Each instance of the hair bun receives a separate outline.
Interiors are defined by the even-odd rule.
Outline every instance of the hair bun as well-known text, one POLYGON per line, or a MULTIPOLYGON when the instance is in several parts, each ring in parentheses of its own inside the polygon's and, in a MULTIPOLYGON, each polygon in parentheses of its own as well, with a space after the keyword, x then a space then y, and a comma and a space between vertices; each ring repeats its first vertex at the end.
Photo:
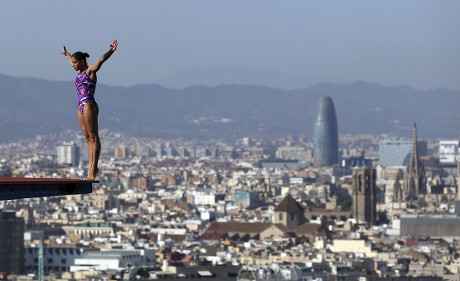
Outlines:
POLYGON ((79 52, 75 52, 72 56, 72 58, 74 58, 78 60, 84 60, 89 57, 89 54, 85 52, 85 53, 78 51, 79 52))

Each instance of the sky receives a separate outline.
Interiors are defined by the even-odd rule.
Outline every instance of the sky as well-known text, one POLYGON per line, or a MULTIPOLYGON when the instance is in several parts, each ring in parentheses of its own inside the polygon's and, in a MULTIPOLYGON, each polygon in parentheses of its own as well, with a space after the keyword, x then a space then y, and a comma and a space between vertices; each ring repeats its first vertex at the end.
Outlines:
POLYGON ((460 0, 387 0, 383 1, 361 0, 331 0, 323 1, 291 0, 287 1, 271 0, 142 0, 78 1, 56 0, 1 0, 0 5, 0 74, 18 77, 32 77, 56 81, 73 81, 75 72, 60 53, 64 44, 69 52, 82 51, 90 53, 89 64, 100 57, 108 48, 113 39, 119 39, 118 51, 103 66, 98 75, 100 83, 114 86, 129 86, 155 83, 182 71, 218 65, 259 70, 267 70, 303 77, 320 77, 324 80, 349 82, 362 81, 377 83, 387 86, 407 85, 420 90, 427 90, 440 87, 460 91, 460 37, 458 32, 460 25, 460 0))

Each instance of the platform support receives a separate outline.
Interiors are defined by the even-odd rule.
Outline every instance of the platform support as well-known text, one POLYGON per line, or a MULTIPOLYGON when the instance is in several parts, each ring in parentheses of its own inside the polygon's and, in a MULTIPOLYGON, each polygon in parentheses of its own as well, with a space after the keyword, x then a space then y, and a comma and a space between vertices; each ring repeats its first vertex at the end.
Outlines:
POLYGON ((38 178, 17 178, 13 177, 5 178, 0 178, 0 200, 9 200, 26 198, 41 197, 60 196, 82 194, 87 194, 92 192, 92 183, 98 183, 98 181, 92 181, 73 179, 38 178))

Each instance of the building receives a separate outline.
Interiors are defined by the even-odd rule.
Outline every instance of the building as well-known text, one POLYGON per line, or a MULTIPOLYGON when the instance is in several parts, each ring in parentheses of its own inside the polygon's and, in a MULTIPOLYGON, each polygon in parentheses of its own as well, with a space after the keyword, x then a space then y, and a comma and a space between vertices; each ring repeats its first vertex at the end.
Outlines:
POLYGON ((460 217, 456 214, 405 214, 400 217, 401 236, 422 237, 460 237, 460 217))
POLYGON ((251 209, 257 207, 257 203, 259 200, 259 193, 257 192, 251 191, 253 192, 247 191, 236 191, 234 195, 234 199, 235 205, 240 206, 251 209))
POLYGON ((75 167, 77 167, 79 163, 80 159, 80 148, 73 142, 64 142, 64 143, 58 146, 57 149, 57 160, 58 164, 63 165, 67 165, 75 167))
POLYGON ((406 170, 404 176, 403 194, 406 200, 409 199, 413 199, 417 198, 421 194, 425 194, 426 192, 427 185, 424 166, 419 157, 419 152, 417 138, 417 134, 416 125, 414 122, 413 135, 413 140, 410 157, 406 167, 406 170))
POLYGON ((331 98, 328 96, 324 96, 320 98, 318 109, 318 114, 314 125, 313 136, 313 154, 315 166, 332 166, 339 163, 338 144, 338 131, 337 120, 334 105, 331 98))
POLYGON ((283 237, 287 230, 285 226, 281 224, 276 224, 265 222, 250 223, 246 222, 212 222, 204 231, 200 236, 200 240, 211 241, 215 240, 220 241, 225 240, 245 242, 252 240, 259 240, 279 238, 283 237))
POLYGON ((447 167, 456 167, 458 159, 459 159, 460 155, 460 141, 456 140, 441 140, 439 143, 439 160, 441 165, 447 167))
POLYGON ((0 232, 0 272, 5 272, 9 274, 22 274, 24 270, 24 231, 25 223, 23 218, 16 217, 16 213, 13 211, 0 211, 0 229, 5 230, 0 232))
POLYGON ((81 224, 63 226, 62 228, 67 236, 74 236, 87 238, 101 236, 114 236, 116 232, 115 229, 115 224, 111 223, 96 223, 98 222, 92 223, 89 222, 85 223, 79 223, 81 224))
MULTIPOLYGON (((402 166, 406 166, 410 156, 412 150, 413 142, 409 140, 405 141, 391 141, 388 140, 384 141, 379 141, 379 162, 380 166, 385 167, 402 166)), ((427 141, 417 141, 417 144, 419 156, 425 156, 427 153, 427 141)))
MULTIPOLYGON (((66 272, 70 270, 70 266, 74 265, 76 258, 80 258, 83 256, 84 250, 82 249, 71 247, 45 247, 43 250, 43 268, 45 274, 54 273, 61 273, 66 272)), ((39 265, 38 255, 39 249, 38 247, 27 247, 25 250, 24 261, 25 259, 25 269, 26 273, 37 273, 39 265)))
POLYGON ((135 249, 131 250, 119 249, 103 249, 100 251, 91 251, 85 252, 83 256, 75 259, 74 265, 70 266, 70 272, 75 272, 81 270, 119 270, 128 268, 128 267, 142 264, 147 266, 155 264, 155 254, 154 250, 139 250, 135 249))
POLYGON ((306 148, 299 146, 283 146, 277 148, 275 155, 277 159, 290 160, 306 161, 311 159, 311 151, 306 149, 306 148))
POLYGON ((372 160, 370 159, 366 159, 366 158, 362 156, 360 157, 351 157, 343 158, 341 162, 342 162, 342 167, 352 168, 357 167, 366 167, 371 168, 372 166, 372 160))
POLYGON ((377 188, 376 185, 376 173, 375 169, 364 168, 363 167, 359 168, 352 169, 353 201, 353 217, 361 221, 366 222, 371 225, 375 223, 377 218, 376 211, 377 188))
POLYGON ((439 213, 413 214, 405 214, 400 217, 400 230, 401 236, 424 237, 460 237, 460 194, 457 194, 457 199, 455 202, 455 214, 439 213))
POLYGON ((289 193, 274 209, 274 224, 281 224, 291 229, 303 224, 307 221, 304 215, 305 209, 302 205, 295 200, 289 193))
POLYGON ((123 159, 128 158, 130 153, 129 152, 129 148, 128 148, 124 146, 118 146, 114 148, 114 157, 118 159, 123 159))

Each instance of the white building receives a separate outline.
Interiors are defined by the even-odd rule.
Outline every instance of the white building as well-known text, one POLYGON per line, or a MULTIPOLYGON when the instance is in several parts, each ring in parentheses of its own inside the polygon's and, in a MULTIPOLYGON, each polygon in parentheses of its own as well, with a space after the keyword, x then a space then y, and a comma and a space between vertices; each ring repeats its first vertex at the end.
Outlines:
POLYGON ((147 266, 155 264, 155 250, 125 250, 121 249, 117 250, 107 249, 101 249, 101 251, 86 252, 83 257, 75 259, 74 265, 70 267, 70 272, 74 272, 82 270, 122 270, 135 265, 142 264, 147 266))
POLYGON ((456 140, 441 140, 439 143, 439 156, 440 164, 444 166, 455 166, 457 165, 457 161, 459 158, 460 153, 459 150, 460 145, 460 141, 456 140))
POLYGON ((76 167, 78 166, 80 158, 80 150, 78 146, 73 142, 64 142, 64 143, 58 146, 57 149, 57 160, 58 164, 65 165, 76 167))
POLYGON ((217 200, 215 194, 203 192, 198 192, 194 191, 189 193, 193 196, 193 204, 196 205, 208 205, 212 206, 216 205, 217 200))

